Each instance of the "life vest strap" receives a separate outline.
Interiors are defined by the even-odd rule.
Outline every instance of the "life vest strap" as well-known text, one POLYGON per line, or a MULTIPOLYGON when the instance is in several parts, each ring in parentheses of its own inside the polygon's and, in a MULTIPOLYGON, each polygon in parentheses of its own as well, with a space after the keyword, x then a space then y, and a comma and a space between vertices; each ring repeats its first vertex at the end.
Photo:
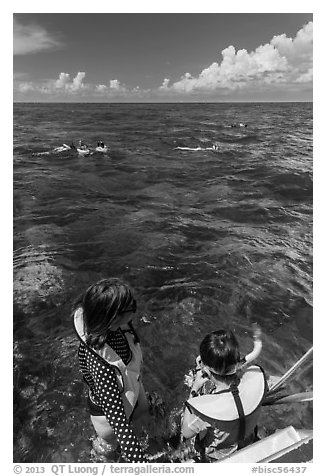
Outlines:
POLYGON ((244 409, 239 395, 239 391, 238 387, 234 384, 232 384, 230 388, 230 390, 234 399, 238 413, 239 419, 239 424, 238 445, 238 449, 240 449, 244 447, 245 435, 246 426, 244 409))

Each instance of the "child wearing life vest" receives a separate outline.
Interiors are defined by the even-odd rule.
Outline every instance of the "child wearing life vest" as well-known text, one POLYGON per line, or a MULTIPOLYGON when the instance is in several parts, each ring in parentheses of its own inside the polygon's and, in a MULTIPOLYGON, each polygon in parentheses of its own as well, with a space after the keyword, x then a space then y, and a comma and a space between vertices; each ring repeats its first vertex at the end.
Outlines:
POLYGON ((102 280, 90 286, 74 306, 74 325, 80 344, 78 353, 80 367, 89 390, 88 397, 88 405, 91 416, 91 420, 98 437, 93 443, 93 447, 97 455, 101 454, 106 456, 106 461, 116 461, 120 450, 124 461, 133 462, 142 462, 147 461, 134 431, 141 427, 142 419, 147 416, 147 400, 141 380, 142 360, 142 354, 138 337, 131 323, 138 306, 128 285, 116 278, 102 280))
POLYGON ((257 365, 249 365, 258 355, 262 347, 260 328, 256 327, 254 335, 255 343, 253 351, 241 360, 238 342, 232 331, 220 330, 207 334, 200 345, 200 354, 196 360, 195 376, 191 388, 190 397, 187 401, 182 423, 182 434, 185 439, 195 437, 195 448, 200 453, 200 462, 214 462, 255 441, 257 428, 262 402, 267 390, 267 385, 264 371, 257 365))

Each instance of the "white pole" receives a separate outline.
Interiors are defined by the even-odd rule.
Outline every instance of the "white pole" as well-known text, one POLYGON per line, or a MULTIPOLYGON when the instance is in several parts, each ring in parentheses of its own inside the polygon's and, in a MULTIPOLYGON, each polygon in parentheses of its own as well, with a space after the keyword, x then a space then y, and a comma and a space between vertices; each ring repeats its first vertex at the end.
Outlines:
POLYGON ((313 347, 311 347, 291 368, 270 388, 268 393, 271 392, 276 391, 297 369, 309 358, 313 351, 313 347))
POLYGON ((301 392, 303 393, 299 393, 285 396, 278 399, 271 403, 271 405, 283 404, 294 403, 299 403, 303 402, 312 401, 313 399, 313 392, 301 392))

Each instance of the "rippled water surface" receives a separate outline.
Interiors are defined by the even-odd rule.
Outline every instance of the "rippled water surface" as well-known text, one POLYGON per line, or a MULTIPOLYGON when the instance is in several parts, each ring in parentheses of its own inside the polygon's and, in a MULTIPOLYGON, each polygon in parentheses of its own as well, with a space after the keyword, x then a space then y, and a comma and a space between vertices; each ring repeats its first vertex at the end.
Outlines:
MULTIPOLYGON (((70 313, 72 301, 92 282, 106 276, 119 276, 128 281, 136 291, 140 312, 137 323, 144 353, 144 383, 148 391, 156 391, 164 399, 168 412, 180 409, 187 393, 183 379, 198 352, 198 344, 207 332, 226 326, 237 332, 243 354, 251 349, 250 329, 252 322, 257 321, 263 329, 264 347, 258 362, 270 373, 280 376, 312 345, 305 332, 299 331, 296 317, 302 308, 312 304, 312 105, 307 103, 246 104, 14 104, 14 339, 15 389, 14 412, 14 460, 24 462, 90 462, 90 438, 92 430, 85 404, 86 391, 79 372, 77 358, 78 343, 73 331, 70 313), (85 158, 73 152, 52 153, 54 147, 80 139, 94 147, 99 139, 110 145, 110 154, 95 153, 85 158), (247 128, 231 128, 230 123, 247 123, 247 128), (219 144, 219 151, 206 150, 214 141, 219 144), (199 147, 199 151, 179 150, 175 147, 199 147)), ((267 432, 292 424, 299 428, 312 426, 312 409, 310 403, 299 406, 266 409, 263 426, 267 432)), ((290 384, 290 390, 303 391, 312 387, 311 368, 290 384)))

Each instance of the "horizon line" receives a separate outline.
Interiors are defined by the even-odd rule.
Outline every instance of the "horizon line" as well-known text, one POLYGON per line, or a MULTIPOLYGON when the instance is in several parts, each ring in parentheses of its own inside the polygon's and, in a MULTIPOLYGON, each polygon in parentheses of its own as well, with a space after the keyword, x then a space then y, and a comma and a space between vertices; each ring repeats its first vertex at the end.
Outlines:
POLYGON ((226 104, 257 103, 313 103, 313 100, 290 100, 286 101, 280 100, 267 100, 265 101, 171 101, 144 101, 146 102, 138 101, 113 101, 109 102, 87 101, 13 101, 13 104, 226 104))

